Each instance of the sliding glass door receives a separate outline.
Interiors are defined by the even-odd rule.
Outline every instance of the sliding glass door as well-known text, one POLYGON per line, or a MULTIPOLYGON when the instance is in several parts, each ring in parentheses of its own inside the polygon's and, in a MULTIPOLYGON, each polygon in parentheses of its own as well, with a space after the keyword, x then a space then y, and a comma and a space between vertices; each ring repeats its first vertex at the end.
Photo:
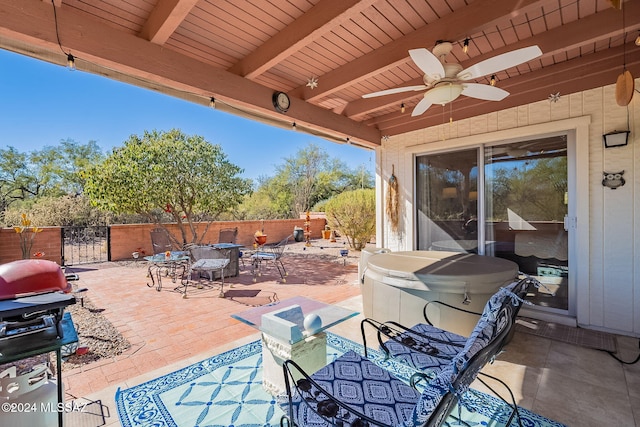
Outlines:
POLYGON ((533 302, 539 306, 566 311, 569 305, 568 284, 568 233, 564 226, 568 211, 567 137, 560 136, 440 153, 416 156, 417 248, 423 250, 438 250, 470 252, 510 259, 518 264, 522 272, 538 277, 546 286, 532 294, 533 302))
POLYGON ((538 305, 563 310, 568 310, 568 233, 564 227, 564 219, 568 213, 567 144, 566 135, 486 148, 484 157, 485 183, 485 234, 487 242, 487 254, 510 259, 518 263, 522 272, 536 276, 545 284, 545 288, 537 290, 532 302, 538 305))

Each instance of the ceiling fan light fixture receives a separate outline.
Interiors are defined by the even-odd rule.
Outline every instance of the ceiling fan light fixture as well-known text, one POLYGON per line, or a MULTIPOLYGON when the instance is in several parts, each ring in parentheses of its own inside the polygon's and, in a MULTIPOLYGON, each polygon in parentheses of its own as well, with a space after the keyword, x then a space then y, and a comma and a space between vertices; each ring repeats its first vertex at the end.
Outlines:
POLYGON ((640 33, 635 40, 635 44, 636 46, 640 46, 640 33))
POLYGON ((424 97, 429 100, 433 104, 437 104, 444 105, 458 98, 461 94, 464 88, 461 84, 447 83, 449 84, 442 84, 435 87, 425 93, 424 97))
POLYGON ((470 40, 467 36, 464 41, 463 44, 463 52, 466 54, 468 51, 470 40))
POLYGON ((495 74, 491 76, 490 83, 491 86, 495 86, 496 84, 496 78, 495 74))

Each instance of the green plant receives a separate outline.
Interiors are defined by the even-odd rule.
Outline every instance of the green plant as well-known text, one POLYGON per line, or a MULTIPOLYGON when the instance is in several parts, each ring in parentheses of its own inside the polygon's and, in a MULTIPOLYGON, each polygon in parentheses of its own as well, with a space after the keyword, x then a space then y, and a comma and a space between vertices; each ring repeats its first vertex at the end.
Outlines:
POLYGON ((235 209, 251 190, 250 182, 239 176, 244 170, 229 162, 220 145, 209 144, 202 136, 184 134, 180 130, 174 129, 166 132, 154 131, 145 131, 142 136, 133 135, 125 142, 123 147, 115 149, 103 162, 86 170, 81 178, 86 179, 85 190, 93 205, 117 214, 134 213, 145 216, 148 220, 163 228, 166 222, 176 223, 180 235, 171 235, 172 241, 180 246, 190 243, 200 243, 212 222, 221 214, 235 209), (207 222, 203 229, 198 226, 199 222, 207 222))
POLYGON ((27 215, 23 213, 21 216, 21 222, 20 226, 15 226, 14 228, 15 232, 19 234, 20 240, 20 244, 22 255, 22 259, 27 259, 31 258, 31 252, 35 238, 36 234, 43 231, 42 229, 32 225, 31 220, 27 218, 27 215))
POLYGON ((351 248, 355 250, 361 250, 375 233, 375 215, 371 215, 375 210, 375 191, 372 189, 361 189, 357 190, 347 191, 330 199, 325 206, 325 210, 328 222, 331 227, 338 230, 342 235, 346 237, 351 248))

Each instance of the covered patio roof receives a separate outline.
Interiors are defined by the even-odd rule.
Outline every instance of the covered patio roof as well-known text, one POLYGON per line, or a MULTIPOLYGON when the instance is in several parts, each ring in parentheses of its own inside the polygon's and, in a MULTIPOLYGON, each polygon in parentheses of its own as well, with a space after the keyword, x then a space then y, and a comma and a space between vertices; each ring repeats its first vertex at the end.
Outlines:
MULTIPOLYGON (((562 95, 615 83, 625 66, 637 77, 640 73, 640 48, 633 43, 640 34, 640 1, 622 1, 622 11, 612 5, 617 0, 322 0, 3 0, 0 5, 0 48, 65 66, 68 54, 74 55, 76 68, 206 105, 215 98, 215 108, 288 128, 293 127, 332 140, 376 148, 382 138, 443 123, 445 119, 457 120, 546 99, 557 92, 562 95), (453 49, 446 59, 466 68, 482 60, 525 46, 538 45, 544 55, 525 63, 496 73, 497 86, 511 93, 506 99, 495 103, 462 96, 445 107, 435 106, 414 118, 409 112, 422 98, 424 90, 364 99, 361 95, 391 88, 423 84, 422 73, 410 58, 407 50, 422 47, 431 50, 438 40, 452 41, 453 49), (286 113, 275 111, 272 98, 275 91, 287 92, 292 104, 286 113), (464 39, 470 39, 468 52, 463 52, 464 39)), ((474 82, 488 84, 491 76, 482 76, 474 82)))

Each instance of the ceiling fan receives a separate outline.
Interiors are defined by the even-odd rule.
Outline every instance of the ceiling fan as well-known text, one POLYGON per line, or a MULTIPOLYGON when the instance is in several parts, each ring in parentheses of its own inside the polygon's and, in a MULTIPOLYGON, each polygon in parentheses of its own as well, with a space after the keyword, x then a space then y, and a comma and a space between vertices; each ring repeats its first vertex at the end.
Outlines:
POLYGON ((431 52, 424 48, 409 50, 409 55, 424 74, 423 78, 424 84, 420 85, 394 88, 363 95, 363 98, 368 98, 404 92, 427 90, 424 94, 424 98, 414 107, 411 116, 417 116, 423 114, 431 105, 436 104, 444 105, 456 99, 461 95, 484 100, 499 101, 508 96, 509 92, 491 85, 475 83, 469 83, 468 81, 513 67, 526 62, 542 55, 540 48, 535 45, 504 53, 477 63, 465 69, 458 63, 449 63, 445 62, 446 55, 450 53, 453 46, 451 42, 438 42, 431 52))

